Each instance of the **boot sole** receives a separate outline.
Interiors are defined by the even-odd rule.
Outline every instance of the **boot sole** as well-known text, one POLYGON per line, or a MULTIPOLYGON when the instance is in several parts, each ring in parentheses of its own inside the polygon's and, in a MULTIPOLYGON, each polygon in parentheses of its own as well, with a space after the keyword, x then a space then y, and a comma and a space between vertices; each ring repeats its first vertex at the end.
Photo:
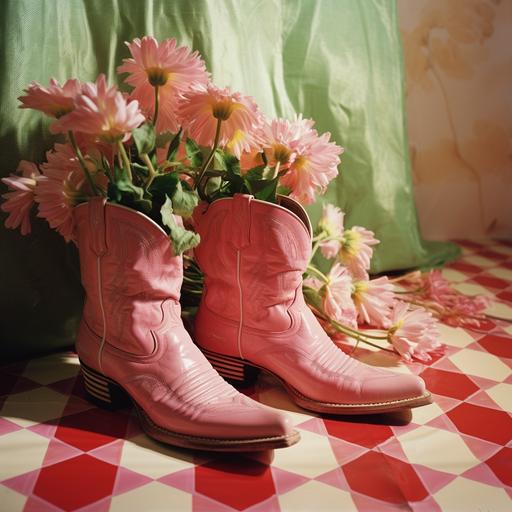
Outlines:
POLYGON ((114 410, 132 405, 136 408, 137 415, 143 430, 148 436, 164 443, 184 448, 208 451, 231 452, 250 452, 289 447, 297 443, 300 439, 299 431, 293 431, 293 433, 285 436, 241 439, 223 439, 193 436, 171 431, 154 423, 147 414, 118 383, 94 370, 80 361, 81 371, 83 378, 84 387, 87 398, 91 403, 103 408, 114 410))
POLYGON ((375 414, 419 407, 432 403, 432 398, 429 392, 419 396, 396 400, 372 403, 331 403, 318 401, 305 396, 274 373, 267 369, 233 356, 228 356, 207 350, 200 347, 203 353, 215 369, 223 378, 236 387, 247 387, 254 383, 260 371, 265 371, 280 381, 295 403, 305 409, 321 413, 342 415, 375 414))

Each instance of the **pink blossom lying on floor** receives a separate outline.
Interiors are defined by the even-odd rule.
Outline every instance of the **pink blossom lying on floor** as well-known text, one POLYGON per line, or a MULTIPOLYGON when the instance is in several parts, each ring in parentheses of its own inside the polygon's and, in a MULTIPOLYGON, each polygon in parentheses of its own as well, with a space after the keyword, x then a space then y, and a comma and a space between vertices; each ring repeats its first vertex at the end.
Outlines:
POLYGON ((1 210, 9 214, 5 222, 5 228, 14 229, 20 227, 22 236, 31 233, 30 216, 30 212, 31 208, 34 203, 34 192, 40 173, 35 163, 23 160, 19 164, 17 171, 21 172, 21 176, 13 174, 8 177, 2 178, 2 182, 8 186, 9 191, 1 196, 5 199, 1 206, 1 210))
POLYGON ((430 310, 443 322, 449 325, 467 327, 479 327, 481 322, 485 318, 484 312, 491 302, 490 298, 482 295, 470 296, 465 295, 454 289, 450 282, 444 277, 439 269, 421 274, 419 280, 417 275, 410 277, 406 276, 400 283, 404 285, 406 289, 410 291, 411 300, 424 306, 430 310))
POLYGON ((438 323, 431 313, 420 307, 410 306, 406 303, 401 301, 396 301, 391 316, 391 326, 389 329, 388 339, 394 348, 405 360, 409 361, 415 359, 426 362, 432 359, 429 353, 438 349, 441 345, 439 338, 438 323))

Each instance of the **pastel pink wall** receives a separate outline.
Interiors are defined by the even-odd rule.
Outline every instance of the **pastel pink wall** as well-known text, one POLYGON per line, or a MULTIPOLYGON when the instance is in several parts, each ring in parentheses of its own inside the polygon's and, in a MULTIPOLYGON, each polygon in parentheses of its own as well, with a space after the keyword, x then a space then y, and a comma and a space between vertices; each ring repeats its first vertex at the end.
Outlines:
POLYGON ((407 101, 409 138, 417 206, 423 235, 431 239, 479 237, 512 237, 512 0, 398 0, 400 27, 403 39, 407 77, 407 101))

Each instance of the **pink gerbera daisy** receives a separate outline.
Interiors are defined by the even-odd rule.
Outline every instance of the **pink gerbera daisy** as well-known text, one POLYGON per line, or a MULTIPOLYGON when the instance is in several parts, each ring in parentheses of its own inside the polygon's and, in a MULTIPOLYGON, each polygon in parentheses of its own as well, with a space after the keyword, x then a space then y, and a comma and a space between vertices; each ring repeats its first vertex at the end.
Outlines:
POLYGON ((31 233, 30 216, 30 211, 34 201, 34 192, 40 173, 35 163, 23 160, 19 164, 17 171, 22 175, 12 174, 10 177, 2 178, 2 182, 8 186, 9 191, 1 196, 6 200, 1 206, 1 210, 9 214, 5 222, 5 227, 11 229, 15 229, 21 226, 21 234, 24 235, 31 233))
MULTIPOLYGON (((71 112, 74 108, 74 101, 76 97, 81 91, 81 85, 79 81, 75 79, 67 80, 62 87, 56 80, 52 78, 48 87, 45 87, 36 82, 32 82, 24 92, 27 94, 18 98, 22 103, 21 108, 29 108, 41 111, 46 114, 57 119, 71 112)), ((50 127, 51 131, 56 133, 62 130, 59 122, 54 122, 50 127)))
POLYGON ((354 282, 352 296, 358 315, 358 320, 379 328, 387 328, 389 325, 391 312, 394 302, 394 297, 393 286, 386 276, 384 276, 376 279, 370 280, 368 278, 354 282))
POLYGON ((250 150, 252 138, 261 124, 262 118, 257 105, 251 97, 242 95, 227 88, 221 89, 210 83, 205 86, 196 86, 186 93, 180 106, 178 115, 184 128, 188 130, 189 136, 202 146, 210 146, 214 143, 218 121, 222 121, 220 128, 218 143, 221 148, 231 143, 231 150, 239 158, 242 151, 250 150))
POLYGON ((319 136, 317 131, 313 129, 314 121, 297 116, 294 120, 290 121, 279 119, 274 120, 263 129, 264 145, 268 158, 271 163, 289 164, 288 171, 282 176, 280 181, 282 185, 290 189, 290 196, 302 203, 307 204, 314 203, 316 193, 323 193, 330 181, 338 175, 337 167, 340 162, 339 155, 343 152, 342 148, 329 141, 330 137, 329 132, 319 136))
POLYGON ((352 285, 352 280, 346 269, 337 262, 331 269, 327 276, 328 280, 323 289, 323 307, 324 311, 330 318, 350 327, 357 328, 356 315, 356 310, 351 297, 352 285))
POLYGON ((105 76, 100 74, 95 83, 88 83, 83 85, 82 93, 75 99, 76 109, 59 120, 63 128, 92 135, 103 142, 112 143, 122 140, 126 140, 132 130, 140 125, 145 119, 140 111, 137 100, 127 102, 122 93, 114 86, 108 87, 105 76))
MULTIPOLYGON (((77 204, 94 195, 94 193, 90 190, 82 169, 71 145, 65 144, 56 144, 54 150, 47 152, 47 162, 41 165, 43 175, 39 177, 35 193, 35 199, 39 206, 38 216, 46 219, 50 226, 55 229, 68 241, 73 240, 74 229, 72 209, 77 204)), ((96 166, 86 160, 90 173, 98 188, 106 190, 106 177, 102 174, 97 172, 96 166)))
POLYGON ((423 361, 428 361, 432 359, 429 353, 437 349, 441 346, 439 339, 438 324, 431 314, 423 308, 414 307, 410 308, 408 304, 397 300, 391 316, 391 326, 388 331, 388 339, 398 353, 406 360, 410 361, 414 358, 423 361))
POLYGON ((154 118, 155 108, 155 87, 158 87, 159 101, 159 111, 156 126, 158 132, 166 131, 177 132, 179 127, 176 117, 177 104, 181 94, 187 91, 194 84, 206 84, 208 80, 208 74, 203 61, 197 51, 192 53, 188 47, 177 47, 176 39, 168 39, 159 44, 155 37, 146 36, 141 39, 137 38, 131 43, 126 43, 133 58, 124 59, 122 64, 118 69, 118 73, 130 73, 125 81, 134 87, 130 97, 138 100, 142 109, 148 117, 154 118))
POLYGON ((373 246, 380 242, 375 238, 373 232, 362 227, 356 226, 344 231, 341 250, 339 254, 340 259, 345 265, 353 277, 357 279, 363 278, 364 279, 370 266, 370 261, 373 254, 373 246))
POLYGON ((325 258, 330 259, 335 258, 341 249, 341 242, 344 230, 343 224, 344 214, 339 208, 331 204, 327 204, 323 206, 323 214, 318 224, 319 229, 323 232, 324 237, 320 238, 319 245, 321 251, 325 258))

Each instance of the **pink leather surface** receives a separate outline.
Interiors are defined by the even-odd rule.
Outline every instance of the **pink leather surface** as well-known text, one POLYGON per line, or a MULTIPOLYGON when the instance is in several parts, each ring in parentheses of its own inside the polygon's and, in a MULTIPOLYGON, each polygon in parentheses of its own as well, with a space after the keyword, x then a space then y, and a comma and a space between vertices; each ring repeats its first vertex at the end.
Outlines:
MULTIPOLYGON (((205 275, 205 290, 196 321, 196 341, 202 348, 223 354, 239 357, 271 371, 308 398, 324 402, 349 404, 381 402, 419 396, 425 393, 424 381, 414 375, 402 375, 368 366, 349 357, 334 345, 305 303, 302 294, 302 278, 311 254, 311 236, 309 226, 288 209, 241 194, 231 199, 223 199, 199 208, 193 217, 202 242, 195 250, 196 259, 205 275)), ((287 204, 300 214, 301 206, 287 198, 287 204)), ((308 219, 304 211, 300 217, 308 219)))
POLYGON ((182 279, 182 258, 173 256, 167 234, 146 217, 132 210, 104 202, 98 198, 75 209, 82 278, 87 297, 76 346, 78 354, 84 363, 119 383, 145 411, 157 425, 175 432, 211 438, 236 439, 287 435, 293 431, 285 416, 242 395, 220 377, 192 341, 183 326, 180 316, 179 295, 182 279), (106 325, 106 341, 99 357, 103 328, 102 304, 105 313, 106 325))

